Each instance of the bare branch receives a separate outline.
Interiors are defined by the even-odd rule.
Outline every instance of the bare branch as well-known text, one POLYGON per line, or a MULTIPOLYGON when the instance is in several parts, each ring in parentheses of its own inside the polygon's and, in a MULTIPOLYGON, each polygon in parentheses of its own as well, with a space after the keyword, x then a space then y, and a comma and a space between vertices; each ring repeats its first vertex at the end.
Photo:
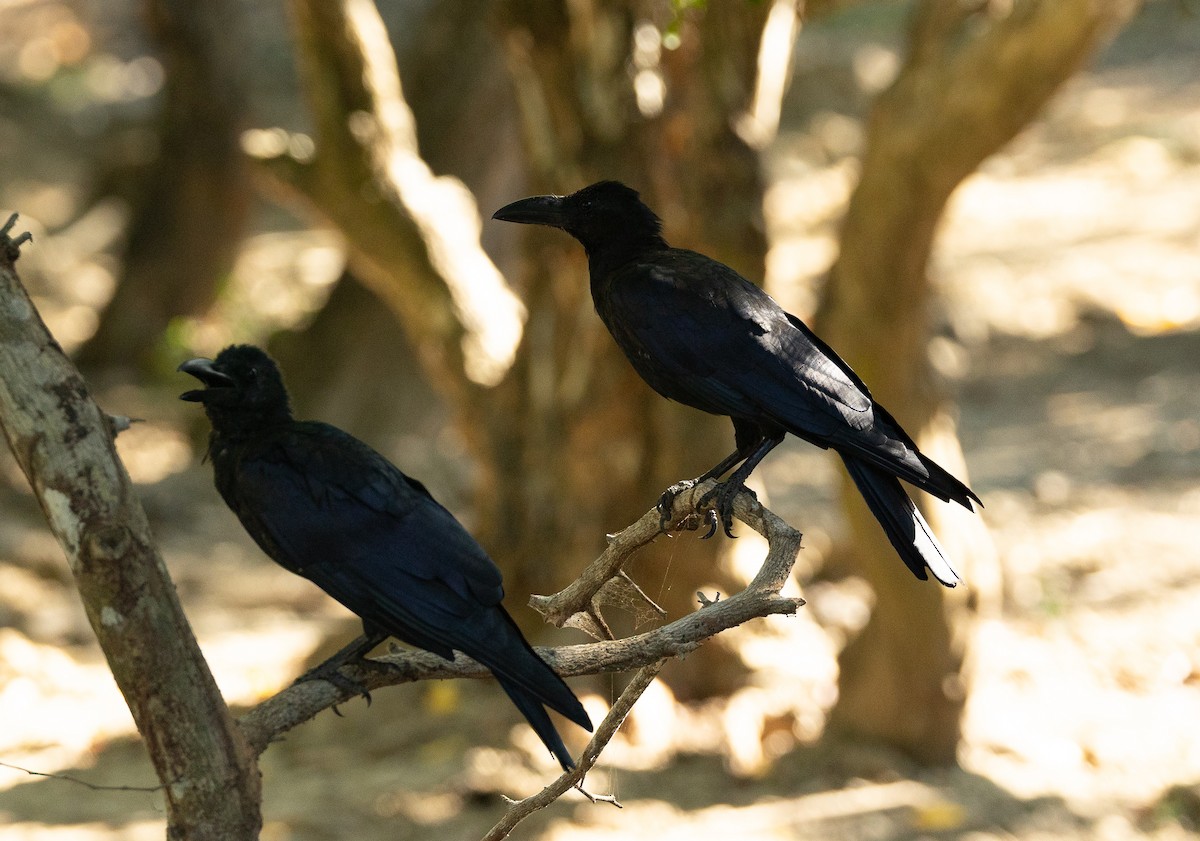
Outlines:
MULTIPOLYGON (((805 600, 778 595, 789 576, 801 543, 801 534, 759 504, 752 493, 744 492, 735 499, 734 515, 768 540, 768 552, 760 571, 745 590, 652 631, 622 639, 536 650, 559 675, 568 676, 625 671, 689 653, 716 634, 756 618, 779 614, 794 614, 805 600)), ((249 710, 239 721, 254 751, 261 753, 276 737, 328 708, 353 696, 327 682, 318 680, 293 685, 249 710)), ((346 675, 369 690, 421 680, 490 677, 489 670, 459 652, 451 662, 426 651, 402 651, 344 668, 346 675)), ((581 587, 572 586, 546 601, 566 606, 552 612, 567 622, 579 604, 588 605, 607 579, 617 575, 621 564, 637 549, 652 541, 659 531, 657 509, 652 509, 633 525, 613 537, 607 551, 582 574, 589 582, 581 587)), ((694 504, 712 485, 711 481, 676 497, 672 529, 699 518, 694 504)))
POLYGON ((90 396, 84 382, 47 330, 12 266, 24 237, 9 238, 13 219, 0 233, 0 424, 14 456, 27 478, 68 560, 89 619, 165 789, 170 830, 174 837, 194 839, 254 838, 261 825, 258 769, 211 676, 151 537, 147 519, 113 445, 113 427, 90 396))
MULTIPOLYGON (((508 836, 517 824, 536 811, 545 808, 571 789, 576 787, 591 799, 595 799, 581 788, 583 779, 595 764, 604 749, 615 735, 636 702, 653 681, 666 661, 659 660, 640 669, 622 693, 599 726, 583 753, 575 769, 562 775, 539 793, 512 804, 505 814, 484 837, 482 841, 498 841, 508 836)), ((606 801, 621 807, 615 798, 607 798, 606 801)))
POLYGON ((151 793, 161 790, 165 787, 164 783, 154 787, 144 786, 110 785, 92 783, 67 774, 63 774, 40 772, 9 763, 0 761, 0 767, 8 768, 32 776, 69 782, 83 786, 94 791, 113 791, 151 793))
MULTIPOLYGON (((596 623, 605 585, 617 578, 624 565, 633 554, 661 534, 659 509, 653 508, 632 525, 610 538, 608 548, 569 586, 553 596, 533 596, 529 603, 553 625, 587 628, 586 622, 596 623)), ((752 493, 744 491, 736 498, 734 514, 766 539, 772 550, 750 589, 778 593, 787 579, 799 548, 802 535, 760 504, 752 493)), ((701 520, 702 511, 696 503, 717 485, 714 479, 684 492, 675 499, 672 519, 666 526, 666 531, 693 530, 701 520)), ((608 626, 600 619, 599 626, 606 630, 608 626)))

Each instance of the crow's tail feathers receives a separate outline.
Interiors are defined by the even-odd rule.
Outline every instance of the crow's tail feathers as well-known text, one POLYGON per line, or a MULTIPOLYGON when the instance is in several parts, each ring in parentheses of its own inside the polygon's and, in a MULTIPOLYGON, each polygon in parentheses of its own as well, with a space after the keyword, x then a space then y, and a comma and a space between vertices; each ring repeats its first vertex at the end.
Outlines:
MULTIPOLYGON (((859 448, 856 455, 907 481, 944 501, 957 503, 969 510, 975 510, 973 504, 983 507, 980 499, 968 486, 936 462, 918 450, 917 446, 886 409, 875 403, 873 407, 879 431, 889 438, 904 445, 904 454, 898 457, 894 452, 887 452, 869 447, 859 448)), ((847 441, 844 446, 852 451, 855 441, 847 441)), ((838 446, 839 451, 846 452, 842 446, 838 446)))
POLYGON ((552 721, 540 699, 527 691, 523 687, 503 676, 496 674, 498 682, 544 744, 557 759, 565 772, 569 772, 574 769, 575 765, 570 753, 565 746, 552 721))
POLYGON ((918 452, 917 456, 928 473, 928 478, 923 482, 914 482, 917 486, 947 502, 956 502, 970 511, 974 510, 972 502, 982 508, 982 503, 978 496, 964 483, 925 455, 918 452))
POLYGON ((926 522, 897 479, 893 476, 866 462, 852 456, 843 455, 843 460, 852 479, 903 561, 918 579, 927 580, 926 568, 945 586, 954 587, 960 580, 926 522))
POLYGON ((549 707, 589 732, 594 730, 588 714, 570 688, 529 645, 508 613, 500 607, 499 616, 491 615, 490 642, 486 649, 467 652, 491 670, 504 690, 540 738, 567 772, 575 766, 545 708, 549 707))

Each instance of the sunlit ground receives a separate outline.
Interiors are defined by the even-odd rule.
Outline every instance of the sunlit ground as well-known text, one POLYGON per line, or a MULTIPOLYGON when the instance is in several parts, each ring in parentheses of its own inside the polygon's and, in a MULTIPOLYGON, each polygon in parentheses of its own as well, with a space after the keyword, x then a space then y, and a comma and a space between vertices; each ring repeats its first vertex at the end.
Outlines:
MULTIPOLYGON (((1200 783, 1200 367, 1200 82, 1167 60, 1107 69, 1075 82, 1040 125, 966 183, 955 197, 934 264, 948 319, 963 345, 942 341, 933 350, 940 369, 961 379, 960 433, 1005 574, 1002 615, 983 620, 972 639, 973 675, 960 771, 916 772, 896 757, 864 749, 830 759, 795 749, 815 742, 836 696, 836 652, 843 637, 866 619, 856 586, 814 585, 799 616, 762 621, 733 633, 754 675, 750 685, 724 700, 683 708, 660 683, 650 689, 588 782, 622 797, 623 811, 568 797, 517 835, 565 841, 617 838, 904 838, 947 834, 972 838, 1188 838, 1188 800, 1163 797, 1170 786, 1200 783)), ((491 683, 398 687, 305 725, 264 755, 266 839, 478 837, 503 811, 499 796, 531 794, 551 779, 555 767, 491 683)), ((119 439, 208 660, 231 703, 250 704, 285 686, 332 631, 354 632, 341 611, 304 582, 264 562, 217 500, 175 408, 146 404, 138 412, 148 418, 119 439)), ((126 708, 93 644, 56 545, 43 531, 29 498, 15 498, 0 528, 0 762, 111 786, 154 787, 126 708)), ((845 159, 818 168, 791 153, 818 142, 835 151, 855 144, 856 123, 828 116, 780 138, 766 210, 774 244, 768 269, 773 290, 799 313, 813 307, 811 283, 833 260, 837 216, 854 178, 845 159)), ((154 792, 101 791, 0 766, 0 840, 95 841, 162 838, 161 806, 154 792)), ((254 311, 265 325, 298 318, 319 304, 342 259, 335 238, 263 234, 247 242, 224 314, 192 327, 194 344, 219 346, 229 314, 254 311)), ((124 223, 119 208, 100 206, 52 238, 38 238, 21 265, 45 268, 40 303, 63 343, 73 347, 94 328, 94 307, 111 293, 112 267, 101 255, 124 223)), ((837 474, 821 454, 793 441, 758 471, 770 505, 807 533, 802 574, 828 552, 839 530, 828 503, 837 474)), ((74 197, 69 188, 28 184, 6 198, 61 224, 74 197)), ((53 39, 16 58, 33 74, 72 56, 73 28, 60 20, 53 39)), ((154 81, 152 67, 88 70, 108 96, 131 95, 154 81)), ((747 578, 761 547, 743 535, 731 562, 747 578)), ((584 701, 597 719, 613 692, 602 680, 584 701)), ((875 48, 859 64, 868 70, 887 59, 875 48)), ((670 585, 698 587, 673 567, 670 585)))

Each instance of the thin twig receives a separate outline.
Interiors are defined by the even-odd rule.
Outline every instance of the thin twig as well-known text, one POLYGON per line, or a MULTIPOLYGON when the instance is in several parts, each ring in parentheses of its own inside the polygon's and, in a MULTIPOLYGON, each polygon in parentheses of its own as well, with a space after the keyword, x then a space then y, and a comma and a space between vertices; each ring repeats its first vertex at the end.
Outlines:
MULTIPOLYGON (((507 837, 519 823, 534 812, 547 807, 573 787, 581 789, 583 779, 595 764, 604 749, 615 735, 636 702, 653 681, 667 660, 661 659, 640 669, 624 690, 599 726, 583 752, 575 769, 564 774, 537 794, 513 803, 502 817, 481 841, 498 841, 507 837)), ((611 797, 594 797, 583 792, 590 799, 613 803, 620 808, 620 803, 611 797)))
POLYGON ((21 772, 33 776, 65 781, 75 783, 95 791, 117 791, 154 793, 162 790, 165 786, 161 784, 153 787, 125 786, 94 784, 70 775, 50 773, 36 771, 6 762, 0 761, 0 766, 21 772))

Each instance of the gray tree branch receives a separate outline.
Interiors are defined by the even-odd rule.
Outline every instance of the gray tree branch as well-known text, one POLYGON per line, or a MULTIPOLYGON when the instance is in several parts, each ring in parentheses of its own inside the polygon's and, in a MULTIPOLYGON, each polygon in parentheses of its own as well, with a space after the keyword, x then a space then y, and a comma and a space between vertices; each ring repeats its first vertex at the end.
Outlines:
MULTIPOLYGON (((752 493, 742 492, 735 501, 734 515, 768 539, 768 552, 757 576, 741 593, 707 605, 689 615, 654 630, 626 638, 552 648, 537 648, 538 653, 561 675, 568 676, 625 671, 689 653, 714 635, 756 618, 779 614, 794 614, 805 600, 779 595, 789 576, 801 544, 801 534, 759 504, 752 493)), ((637 522, 613 537, 607 550, 585 570, 580 580, 555 596, 531 598, 535 605, 553 605, 543 612, 558 624, 568 624, 574 614, 594 608, 594 598, 607 581, 620 574, 620 566, 637 550, 661 534, 658 509, 652 509, 637 522)), ((256 752, 264 751, 273 739, 324 710, 353 696, 326 681, 311 681, 291 686, 248 711, 239 720, 250 744, 256 752)), ((421 680, 489 676, 489 670, 459 652, 451 662, 427 651, 400 651, 343 669, 346 675, 369 690, 421 680)), ((675 515, 667 528, 682 529, 701 516, 695 504, 712 485, 711 481, 680 495, 675 502, 675 515)))
POLYGON ((0 424, 14 456, 29 481, 55 537, 63 547, 90 622, 119 687, 126 700, 165 791, 169 837, 219 841, 256 838, 261 824, 261 792, 256 760, 223 701, 182 610, 173 585, 152 540, 147 519, 113 445, 115 428, 90 396, 81 377, 44 326, 14 267, 24 236, 9 238, 15 215, 0 232, 0 424))
MULTIPOLYGON (((660 660, 641 668, 626 687, 599 726, 583 753, 575 769, 562 775, 539 793, 513 803, 502 817, 484 837, 482 841, 498 841, 507 837, 520 822, 536 811, 547 807, 573 787, 582 789, 582 783, 586 774, 595 764, 603 750, 615 735, 636 702, 650 685, 666 661, 660 660)), ((604 800, 620 807, 619 801, 607 796, 604 800)), ((585 796, 596 799, 584 791, 585 796)))

